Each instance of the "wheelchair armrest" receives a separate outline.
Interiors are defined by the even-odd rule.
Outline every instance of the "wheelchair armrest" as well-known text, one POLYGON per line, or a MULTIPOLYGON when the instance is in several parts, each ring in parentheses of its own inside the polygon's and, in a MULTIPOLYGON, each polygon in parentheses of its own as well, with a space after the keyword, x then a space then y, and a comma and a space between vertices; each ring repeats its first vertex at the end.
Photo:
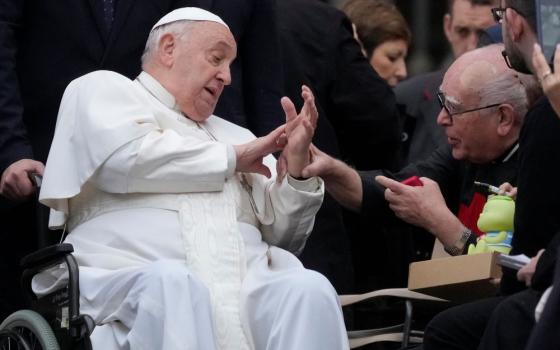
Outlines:
POLYGON ((23 269, 26 269, 44 266, 51 265, 63 260, 65 256, 73 252, 73 246, 68 243, 62 243, 46 247, 28 255, 23 258, 20 263, 23 269))
POLYGON ((74 257, 71 253, 74 251, 72 245, 68 243, 63 243, 44 248, 34 253, 28 255, 21 260, 21 265, 24 269, 22 276, 22 287, 30 302, 37 300, 37 297, 33 291, 32 286, 32 279, 37 273, 49 268, 59 263, 65 263, 68 269, 68 291, 70 304, 69 311, 70 321, 79 317, 79 267, 74 257))

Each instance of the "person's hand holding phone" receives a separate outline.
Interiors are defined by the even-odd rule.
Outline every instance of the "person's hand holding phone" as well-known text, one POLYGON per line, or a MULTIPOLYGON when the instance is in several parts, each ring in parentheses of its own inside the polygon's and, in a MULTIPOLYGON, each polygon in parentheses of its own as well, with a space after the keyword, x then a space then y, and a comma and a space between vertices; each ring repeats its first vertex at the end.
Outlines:
POLYGON ((550 68, 539 44, 535 44, 532 58, 532 62, 536 75, 556 114, 560 119, 560 44, 556 46, 556 49, 553 63, 554 71, 550 68))

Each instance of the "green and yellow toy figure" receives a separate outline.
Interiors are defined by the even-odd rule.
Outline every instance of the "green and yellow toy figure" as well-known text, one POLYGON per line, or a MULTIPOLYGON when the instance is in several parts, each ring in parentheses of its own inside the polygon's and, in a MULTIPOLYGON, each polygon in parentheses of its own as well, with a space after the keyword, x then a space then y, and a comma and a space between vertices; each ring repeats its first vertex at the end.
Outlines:
POLYGON ((490 195, 477 222, 478 227, 484 234, 478 238, 476 246, 473 244, 469 245, 468 254, 475 254, 496 251, 505 254, 509 254, 511 247, 511 243, 513 235, 513 221, 515 209, 515 201, 510 197, 502 195, 490 195))

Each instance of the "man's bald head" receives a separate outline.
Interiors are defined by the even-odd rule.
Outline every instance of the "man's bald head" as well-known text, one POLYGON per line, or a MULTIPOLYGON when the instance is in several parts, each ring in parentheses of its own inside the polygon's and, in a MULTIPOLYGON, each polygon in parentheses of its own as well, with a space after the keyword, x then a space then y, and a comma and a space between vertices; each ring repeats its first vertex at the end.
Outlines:
POLYGON ((513 105, 517 113, 522 118, 531 104, 541 95, 537 82, 532 76, 519 73, 507 67, 501 53, 505 47, 501 44, 494 44, 467 53, 459 58, 449 67, 444 80, 448 85, 455 85, 461 89, 462 100, 470 100, 481 105, 489 105, 503 100, 513 105))
POLYGON ((508 68, 501 55, 503 44, 495 44, 469 52, 458 58, 450 67, 445 75, 441 87, 442 97, 445 101, 445 106, 438 117, 438 124, 444 127, 455 158, 468 160, 477 163, 485 163, 494 160, 517 141, 523 118, 529 107, 539 94, 538 85, 533 77, 520 74, 508 68))

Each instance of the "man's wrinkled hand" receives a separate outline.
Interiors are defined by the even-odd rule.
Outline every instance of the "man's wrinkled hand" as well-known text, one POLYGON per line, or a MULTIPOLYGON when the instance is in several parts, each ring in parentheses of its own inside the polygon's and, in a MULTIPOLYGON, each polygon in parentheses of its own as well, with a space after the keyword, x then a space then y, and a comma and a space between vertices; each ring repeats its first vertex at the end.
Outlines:
POLYGON ((384 176, 377 176, 375 179, 379 184, 386 188, 385 193, 385 198, 388 202, 390 207, 394 212, 397 217, 411 224, 419 226, 431 231, 437 223, 438 217, 441 213, 448 211, 446 204, 438 184, 433 180, 424 177, 420 178, 424 186, 409 186, 384 176))
POLYGON ((336 160, 332 157, 328 155, 320 150, 312 144, 310 145, 311 159, 311 163, 302 170, 302 176, 307 178, 316 176, 324 179, 328 179, 334 169, 335 171, 335 164, 336 160))
POLYGON ((0 182, 0 194, 9 199, 15 201, 23 201, 36 192, 36 187, 30 179, 30 174, 35 173, 42 175, 44 171, 44 166, 41 162, 30 159, 22 159, 11 164, 2 174, 0 182))

